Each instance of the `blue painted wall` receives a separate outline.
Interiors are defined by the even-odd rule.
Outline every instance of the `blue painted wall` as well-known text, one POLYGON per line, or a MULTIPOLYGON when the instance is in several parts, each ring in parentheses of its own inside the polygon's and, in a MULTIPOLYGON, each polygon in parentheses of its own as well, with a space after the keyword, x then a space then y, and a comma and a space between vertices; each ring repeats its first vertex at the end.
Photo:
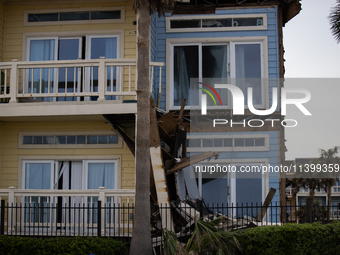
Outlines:
MULTIPOLYGON (((166 33, 166 23, 164 17, 158 18, 158 13, 154 14, 152 18, 153 22, 152 27, 156 24, 156 36, 151 39, 157 41, 151 43, 152 47, 157 51, 155 61, 166 63, 166 39, 175 38, 187 38, 226 37, 268 36, 268 74, 269 78, 279 78, 279 65, 278 42, 277 15, 277 7, 270 8, 255 8, 249 9, 227 10, 217 10, 215 14, 208 15, 206 16, 222 15, 245 14, 257 14, 259 13, 267 15, 267 30, 237 31, 225 31, 203 32, 188 32, 166 33)), ((163 71, 162 84, 163 87, 161 99, 161 107, 164 111, 166 107, 166 71, 164 67, 163 71)), ((271 87, 269 90, 270 102, 271 106, 271 87)), ((158 92, 158 84, 154 87, 158 92)), ((270 84, 270 86, 277 86, 277 84, 270 84)), ((166 15, 170 17, 170 14, 166 15)))

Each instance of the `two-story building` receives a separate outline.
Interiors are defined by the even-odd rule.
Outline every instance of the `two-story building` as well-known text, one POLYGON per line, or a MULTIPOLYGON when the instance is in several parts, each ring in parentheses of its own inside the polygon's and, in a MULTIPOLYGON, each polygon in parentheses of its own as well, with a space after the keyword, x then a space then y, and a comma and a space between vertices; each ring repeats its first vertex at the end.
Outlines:
MULTIPOLYGON (((9 189, 8 194, 0 194, 11 202, 21 202, 25 204, 54 203, 72 204, 94 202, 100 197, 111 204, 130 201, 135 187, 135 159, 128 147, 107 122, 106 115, 133 139, 134 133, 134 120, 136 112, 136 16, 131 1, 52 1, 0 0, 0 178, 0 190, 9 189), (112 193, 106 194, 100 187, 104 187, 112 193)), ((229 82, 235 79, 236 84, 247 97, 247 87, 253 87, 253 104, 258 109, 269 109, 273 102, 273 87, 280 91, 284 71, 283 60, 282 27, 301 10, 298 0, 241 1, 231 0, 178 2, 164 17, 152 16, 151 23, 151 82, 150 87, 151 93, 160 108, 166 111, 178 110, 185 98, 189 107, 196 99, 190 99, 190 78, 196 78, 209 83, 214 81, 229 82), (163 62, 166 67, 161 73, 163 62)), ((215 129, 200 120, 195 119, 195 106, 185 113, 190 122, 187 126, 189 155, 209 150, 220 152, 220 157, 209 163, 231 165, 238 170, 245 166, 276 166, 284 163, 284 127, 280 124, 282 119, 279 106, 268 118, 279 118, 279 123, 266 122, 264 126, 254 128, 250 125, 222 126, 215 129)), ((280 177, 277 173, 242 178, 236 173, 210 178, 201 175, 197 176, 198 194, 207 204, 218 203, 262 203, 270 187, 279 189, 280 177)), ((230 93, 217 88, 223 105, 215 105, 211 98, 207 100, 209 119, 230 117, 235 121, 248 123, 255 116, 247 109, 245 115, 234 118, 231 114, 232 98, 230 93)), ((21 219, 23 224, 27 222, 62 222, 61 218, 41 212, 21 219)), ((279 202, 279 191, 272 201, 279 202)), ((71 216, 64 215, 62 219, 71 221, 71 216)), ((132 220, 133 216, 128 213, 125 218, 132 220)))

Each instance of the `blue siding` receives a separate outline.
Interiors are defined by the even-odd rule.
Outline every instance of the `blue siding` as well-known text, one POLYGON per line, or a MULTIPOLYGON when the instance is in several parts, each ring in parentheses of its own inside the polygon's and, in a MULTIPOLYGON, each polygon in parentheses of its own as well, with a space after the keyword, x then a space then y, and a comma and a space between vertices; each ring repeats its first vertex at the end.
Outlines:
MULTIPOLYGON (((279 166, 279 131, 270 131, 266 132, 238 132, 228 133, 228 135, 244 135, 249 134, 269 134, 269 151, 241 151, 221 152, 218 159, 232 159, 236 160, 249 159, 261 159, 268 160, 268 163, 272 166, 279 166)), ((268 191, 272 187, 278 190, 277 191, 272 201, 274 203, 279 201, 279 173, 269 173, 269 184, 268 191)), ((225 134, 227 133, 193 133, 193 135, 214 135, 225 134)), ((199 153, 193 153, 193 152, 189 155, 194 155, 199 153)), ((190 136, 190 134, 187 135, 190 136)))
MULTIPOLYGON (((276 7, 270 8, 237 9, 231 10, 216 10, 216 13, 207 15, 208 16, 221 15, 244 14, 267 14, 267 22, 268 30, 239 31, 220 31, 208 32, 170 33, 166 33, 165 17, 158 18, 156 13, 152 16, 156 20, 156 32, 157 36, 156 41, 156 45, 151 47, 157 48, 156 61, 162 62, 166 62, 166 39, 175 38, 199 38, 230 37, 236 37, 259 36, 267 36, 268 40, 268 74, 269 78, 279 78, 279 63, 278 46, 277 13, 276 7)), ((164 69, 162 80, 163 82, 163 87, 161 101, 161 108, 165 110, 166 106, 166 89, 165 85, 166 81, 166 73, 164 69)), ((276 85, 271 83, 269 87, 276 85)), ((270 106, 271 104, 271 94, 270 95, 270 106)), ((170 14, 166 15, 170 17, 170 14)), ((271 88, 268 90, 271 92, 271 88)))

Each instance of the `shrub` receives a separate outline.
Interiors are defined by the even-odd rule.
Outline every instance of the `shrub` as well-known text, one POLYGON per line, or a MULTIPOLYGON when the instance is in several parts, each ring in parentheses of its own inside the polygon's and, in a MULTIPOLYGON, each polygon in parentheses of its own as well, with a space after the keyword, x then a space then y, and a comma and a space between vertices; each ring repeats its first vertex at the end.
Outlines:
POLYGON ((291 223, 280 226, 270 226, 258 227, 249 229, 245 232, 247 237, 242 241, 241 245, 245 254, 249 255, 252 254, 298 254, 339 254, 340 248, 340 223, 338 222, 322 225, 320 223, 306 224, 297 224, 291 223))
POLYGON ((46 238, 28 237, 6 236, 2 235, 0 238, 0 254, 17 255, 30 255, 65 254, 76 255, 85 254, 106 255, 104 254, 123 255, 127 254, 127 249, 123 243, 109 238, 85 237, 56 237, 46 238))

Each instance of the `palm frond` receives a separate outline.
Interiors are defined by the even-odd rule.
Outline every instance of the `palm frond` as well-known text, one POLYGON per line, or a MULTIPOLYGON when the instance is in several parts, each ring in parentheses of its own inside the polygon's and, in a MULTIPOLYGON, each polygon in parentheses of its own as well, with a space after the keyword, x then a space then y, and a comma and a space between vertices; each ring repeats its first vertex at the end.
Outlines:
POLYGON ((338 43, 340 42, 340 0, 337 0, 337 4, 331 9, 331 14, 330 12, 329 18, 331 26, 331 30, 333 35, 338 43))

